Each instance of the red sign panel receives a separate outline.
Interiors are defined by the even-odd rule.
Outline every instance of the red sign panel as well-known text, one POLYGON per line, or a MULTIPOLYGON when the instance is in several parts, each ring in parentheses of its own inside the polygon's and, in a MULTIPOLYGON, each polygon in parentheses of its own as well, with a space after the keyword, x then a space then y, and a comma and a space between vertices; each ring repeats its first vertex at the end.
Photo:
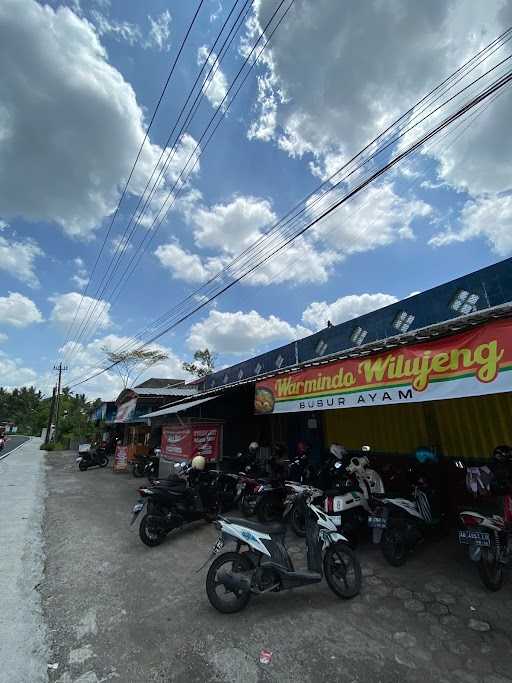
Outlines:
POLYGON ((195 455, 202 455, 208 460, 214 461, 218 459, 220 451, 221 425, 211 424, 193 424, 193 425, 170 427, 164 427, 162 432, 161 457, 167 460, 176 461, 192 459, 195 455))
POLYGON ((113 472, 123 472, 128 471, 128 447, 124 446, 117 446, 115 452, 113 464, 113 472))

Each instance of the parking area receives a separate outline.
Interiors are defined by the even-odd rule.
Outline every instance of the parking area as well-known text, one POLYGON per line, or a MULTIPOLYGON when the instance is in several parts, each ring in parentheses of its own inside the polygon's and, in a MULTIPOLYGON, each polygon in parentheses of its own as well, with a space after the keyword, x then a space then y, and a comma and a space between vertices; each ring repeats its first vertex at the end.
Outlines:
MULTIPOLYGON (((204 591, 205 571, 196 571, 206 559, 217 534, 211 525, 198 523, 169 537, 162 546, 150 550, 139 541, 136 527, 129 528, 130 515, 140 481, 126 474, 114 474, 110 468, 78 472, 72 452, 46 454, 48 493, 44 526, 46 560, 44 581, 40 587, 51 641, 51 662, 59 665, 50 671, 51 680, 66 683, 117 680, 128 683, 142 681, 323 681, 372 682, 425 681, 504 683, 512 680, 512 582, 509 578, 501 593, 491 594, 482 588, 475 567, 451 538, 422 548, 405 566, 396 570, 385 563, 377 547, 360 548, 364 579, 361 595, 347 603, 336 598, 325 584, 254 598, 243 613, 223 616, 212 609, 204 591), (272 662, 262 665, 258 659, 262 648, 272 652, 272 662)), ((290 531, 289 540, 295 560, 302 552, 301 543, 290 531)))

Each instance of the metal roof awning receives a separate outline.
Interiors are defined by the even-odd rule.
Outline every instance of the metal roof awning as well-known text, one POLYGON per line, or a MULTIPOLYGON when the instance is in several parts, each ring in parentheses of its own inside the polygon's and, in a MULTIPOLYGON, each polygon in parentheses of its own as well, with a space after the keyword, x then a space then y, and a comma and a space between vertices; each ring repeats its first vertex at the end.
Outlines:
POLYGON ((140 416, 140 418, 148 418, 161 416, 175 414, 179 412, 185 411, 198 405, 215 399, 220 396, 216 395, 212 396, 193 401, 184 402, 176 405, 166 407, 166 408, 159 410, 140 416))

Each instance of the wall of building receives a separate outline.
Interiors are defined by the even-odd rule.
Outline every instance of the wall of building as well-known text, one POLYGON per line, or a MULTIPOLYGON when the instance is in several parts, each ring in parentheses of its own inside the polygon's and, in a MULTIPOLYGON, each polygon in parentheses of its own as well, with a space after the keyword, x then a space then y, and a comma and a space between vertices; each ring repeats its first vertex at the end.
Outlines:
POLYGON ((359 448, 364 443, 371 445, 374 450, 401 453, 412 453, 420 445, 439 446, 443 454, 452 458, 486 459, 491 455, 495 445, 512 442, 512 397, 509 393, 457 399, 419 404, 382 406, 325 411, 323 415, 326 444, 336 441, 351 449, 359 448))

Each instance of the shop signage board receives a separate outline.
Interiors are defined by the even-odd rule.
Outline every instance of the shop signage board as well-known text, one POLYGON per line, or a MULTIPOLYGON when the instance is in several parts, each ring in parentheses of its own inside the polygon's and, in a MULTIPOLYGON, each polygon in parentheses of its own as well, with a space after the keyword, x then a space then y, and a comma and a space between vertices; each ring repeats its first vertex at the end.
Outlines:
POLYGON ((429 401, 506 392, 512 391, 512 320, 506 319, 491 322, 468 331, 433 341, 401 347, 376 354, 319 365, 293 373, 289 373, 257 382, 255 392, 255 413, 263 414, 310 411, 429 401))
POLYGON ((128 446, 117 446, 115 451, 113 465, 113 472, 124 472, 128 471, 128 446))
POLYGON ((161 457, 166 460, 177 461, 190 459, 197 455, 202 455, 208 460, 218 460, 220 449, 221 425, 213 424, 193 424, 180 427, 164 427, 162 431, 161 457))

